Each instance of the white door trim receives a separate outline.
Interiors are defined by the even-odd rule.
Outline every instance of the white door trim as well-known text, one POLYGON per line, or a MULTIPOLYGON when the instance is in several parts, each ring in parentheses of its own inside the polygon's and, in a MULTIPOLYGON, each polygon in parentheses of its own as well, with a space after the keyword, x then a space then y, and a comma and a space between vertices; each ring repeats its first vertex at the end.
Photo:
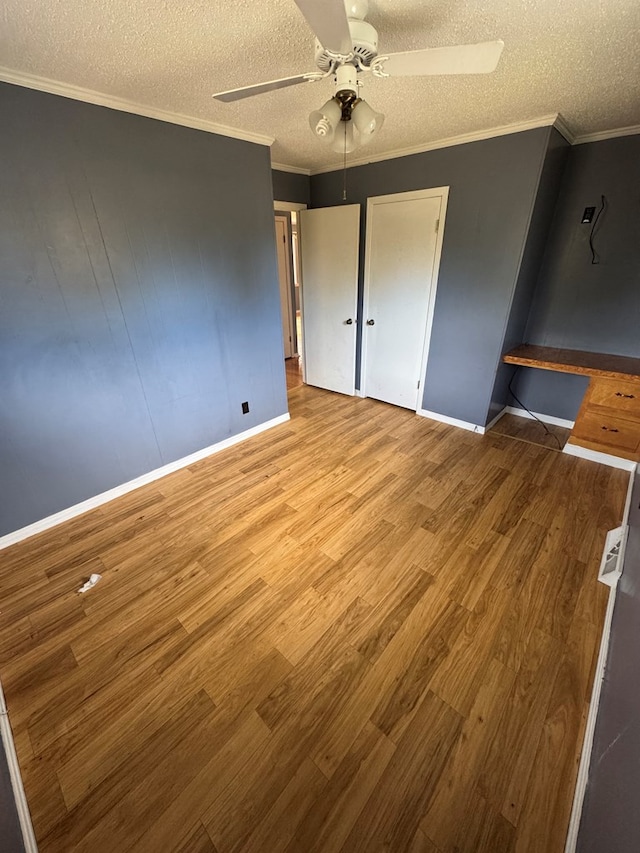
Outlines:
POLYGON ((274 210, 277 211, 290 212, 292 211, 297 212, 308 208, 307 204, 273 200, 274 210))
MULTIPOLYGON (((290 236, 290 217, 280 213, 275 213, 274 218, 276 225, 276 239, 279 243, 277 225, 278 221, 283 225, 284 249, 284 273, 286 281, 284 282, 286 309, 286 323, 287 331, 284 330, 284 317, 283 320, 283 342, 285 358, 293 357, 295 353, 294 343, 295 337, 295 315, 293 303, 292 286, 293 288, 292 252, 290 236), (289 346, 287 346, 285 335, 289 336, 289 346)), ((282 303, 282 291, 283 283, 280 278, 281 271, 278 263, 279 282, 282 303)))
POLYGON ((421 411, 433 321, 446 215, 449 190, 449 186, 445 186, 367 198, 365 257, 364 288, 360 383, 359 396, 366 397, 367 336, 365 327, 369 308, 370 276, 372 245, 372 230, 370 226, 373 208, 377 204, 440 197, 441 203, 433 266, 432 285, 429 297, 428 309, 423 346, 420 374, 420 386, 416 391, 416 414, 421 411))
MULTIPOLYGON (((297 257, 293 262, 297 262, 297 267, 301 314, 302 337, 304 342, 304 317, 302 305, 302 293, 303 289, 302 272, 302 268, 300 258, 300 229, 298 231, 297 250, 297 257)), ((300 203, 277 200, 273 201, 274 211, 279 212, 298 212, 309 209, 307 203, 300 203)), ((296 330, 296 345, 297 353, 300 359, 300 365, 302 373, 303 383, 305 375, 305 362, 304 347, 300 345, 296 330)), ((298 230, 299 229, 299 219, 298 221, 298 230)))
POLYGON ((38 853, 38 850, 26 796, 24 789, 6 704, 1 683, 0 686, 0 743, 4 749, 5 756, 14 797, 20 827, 22 832, 23 842, 26 853, 38 853))

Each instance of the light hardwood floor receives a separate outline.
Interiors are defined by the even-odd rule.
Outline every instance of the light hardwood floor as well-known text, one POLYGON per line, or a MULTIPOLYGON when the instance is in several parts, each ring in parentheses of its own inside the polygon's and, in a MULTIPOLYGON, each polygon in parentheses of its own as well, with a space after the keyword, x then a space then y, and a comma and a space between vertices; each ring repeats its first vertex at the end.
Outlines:
POLYGON ((571 433, 570 429, 548 424, 543 424, 536 420, 510 414, 506 414, 492 427, 492 431, 516 439, 547 447, 556 450, 562 450, 571 433))
POLYGON ((292 421, 1 553, 0 671, 41 853, 88 851, 92 853, 241 851, 301 853, 350 851, 400 853, 562 853, 608 590, 595 581, 605 532, 621 520, 628 474, 495 434, 477 436, 371 400, 347 398, 303 386, 290 392, 292 421), (104 576, 84 597, 75 592, 93 571, 104 576))
POLYGON ((285 360, 285 368, 287 387, 288 391, 291 391, 302 384, 302 370, 301 368, 300 357, 293 357, 285 360))

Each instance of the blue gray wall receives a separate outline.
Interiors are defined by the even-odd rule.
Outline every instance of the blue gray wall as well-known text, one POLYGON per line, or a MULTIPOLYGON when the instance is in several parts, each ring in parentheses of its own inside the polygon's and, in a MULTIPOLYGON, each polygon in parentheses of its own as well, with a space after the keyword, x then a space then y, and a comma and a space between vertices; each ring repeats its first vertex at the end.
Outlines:
MULTIPOLYGON (((557 130, 551 129, 549 139, 521 264, 503 344, 503 354, 524 342, 525 330, 554 213, 555 207, 570 146, 557 130)), ((499 363, 489 414, 490 421, 506 406, 514 403, 510 396, 508 388, 511 379, 517 396, 517 381, 519 377, 514 375, 518 368, 499 363)))
MULTIPOLYGON (((550 127, 533 130, 348 169, 348 203, 361 203, 363 232, 367 197, 448 185, 450 190, 431 343, 423 402, 424 408, 482 426, 486 423, 497 369, 542 168, 551 132, 550 127)), ((342 173, 337 171, 311 177, 311 198, 312 208, 342 204, 342 173)), ((363 292, 364 242, 361 238, 360 283, 360 306, 363 292)))
MULTIPOLYGON (((554 218, 524 339, 530 343, 639 357, 640 353, 640 164, 640 134, 575 146, 570 150, 554 218), (601 217, 593 240, 600 257, 600 264, 592 264, 589 243, 590 226, 580 222, 585 206, 599 206, 603 193, 607 200, 607 208, 601 217)), ((535 411, 572 419, 576 417, 586 382, 580 377, 528 370, 520 373, 517 386, 518 394, 526 405, 535 411)))
POLYGON ((287 411, 274 235, 271 173, 268 148, 0 83, 0 480, 0 535, 22 527, 287 411), (250 414, 242 416, 241 402, 250 402, 250 414))
POLYGON ((272 172, 273 196, 275 200, 306 204, 308 207, 310 203, 310 178, 305 175, 286 172, 274 169, 272 172))
POLYGON ((629 521, 630 529, 623 574, 619 582, 613 618, 610 645, 591 758, 591 765, 577 848, 578 853, 637 853, 640 846, 640 810, 637 805, 640 788, 640 486, 640 474, 636 474, 629 521))

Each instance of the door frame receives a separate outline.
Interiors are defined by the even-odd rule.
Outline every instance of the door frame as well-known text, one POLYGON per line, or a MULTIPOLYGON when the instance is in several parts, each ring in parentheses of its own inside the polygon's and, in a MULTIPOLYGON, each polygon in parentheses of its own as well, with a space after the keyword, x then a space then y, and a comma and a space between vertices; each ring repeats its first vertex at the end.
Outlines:
POLYGON ((274 218, 276 225, 276 239, 278 239, 278 222, 284 226, 283 235, 285 264, 284 273, 285 281, 281 281, 281 270, 279 269, 279 281, 281 296, 281 304, 284 297, 286 303, 286 320, 288 329, 289 343, 287 347, 286 334, 283 329, 285 358, 295 357, 298 347, 295 326, 295 313, 293 297, 293 290, 294 284, 293 280, 291 234, 291 222, 287 213, 274 211, 274 218), (286 355, 287 348, 291 353, 290 355, 286 355))
MULTIPOLYGON (((300 226, 298 221, 298 239, 296 245, 297 259, 291 258, 293 264, 297 262, 297 268, 300 303, 301 327, 302 331, 303 345, 301 346, 296 332, 296 347, 301 369, 303 382, 306 374, 304 347, 304 319, 303 296, 303 283, 302 266, 300 262, 300 226)), ((281 200, 273 200, 274 214, 283 213, 299 212, 308 209, 307 203, 290 202, 281 200)), ((291 255, 293 255, 294 249, 294 241, 290 240, 291 255)), ((295 325, 295 309, 293 319, 295 325)), ((293 269, 291 272, 293 279, 293 269)))
POLYGON ((432 272, 432 283, 429 297, 422 349, 419 386, 416 390, 416 413, 420 412, 424 390, 433 323, 436 296, 441 258, 449 191, 450 186, 444 186, 372 197, 367 198, 363 305, 361 363, 359 395, 366 398, 367 336, 365 327, 369 309, 372 244, 372 231, 370 227, 374 205, 398 201, 407 201, 416 199, 441 198, 440 212, 432 272))
POLYGON ((274 200, 273 204, 275 212, 298 212, 302 210, 306 210, 309 206, 305 203, 297 203, 293 202, 281 201, 274 200))

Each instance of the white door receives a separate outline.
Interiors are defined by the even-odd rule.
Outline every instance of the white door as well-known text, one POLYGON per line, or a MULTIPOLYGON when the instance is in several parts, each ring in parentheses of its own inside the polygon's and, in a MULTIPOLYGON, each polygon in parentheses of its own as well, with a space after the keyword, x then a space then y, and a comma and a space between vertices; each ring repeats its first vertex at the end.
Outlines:
POLYGON ((286 216, 275 215, 276 239, 282 319, 284 350, 285 359, 295 355, 293 316, 291 272, 291 251, 289 243, 289 235, 288 220, 286 216))
POLYGON ((420 388, 424 374, 435 298, 435 289, 442 236, 447 188, 436 189, 372 198, 368 200, 365 280, 363 374, 363 395, 417 411, 422 392, 420 388))
POLYGON ((306 210, 300 212, 300 242, 302 277, 302 310, 305 383, 353 396, 355 390, 355 360, 359 227, 360 205, 345 205, 337 207, 306 210))

